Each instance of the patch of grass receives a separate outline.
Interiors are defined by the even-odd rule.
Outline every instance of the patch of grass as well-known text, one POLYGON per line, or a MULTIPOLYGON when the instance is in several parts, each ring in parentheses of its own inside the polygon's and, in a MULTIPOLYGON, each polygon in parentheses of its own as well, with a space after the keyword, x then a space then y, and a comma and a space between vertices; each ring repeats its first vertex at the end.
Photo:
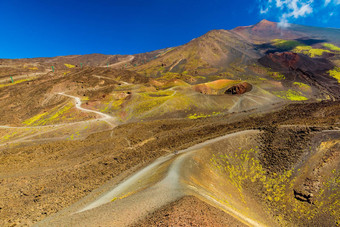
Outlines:
POLYGON ((89 101, 90 100, 88 96, 82 96, 81 101, 89 101))
POLYGON ((264 189, 264 193, 258 193, 262 198, 270 202, 274 202, 283 201, 284 195, 285 197, 286 185, 288 184, 288 180, 292 174, 291 170, 285 172, 279 175, 274 173, 273 175, 268 175, 266 169, 262 166, 260 162, 256 157, 259 151, 256 147, 256 149, 252 149, 248 150, 241 150, 236 153, 226 154, 218 156, 213 155, 213 156, 210 160, 217 169, 222 172, 225 172, 233 186, 237 188, 239 195, 244 202, 244 188, 245 184, 250 183, 260 183, 264 189))
POLYGON ((223 79, 219 79, 221 80, 216 80, 211 82, 205 83, 204 84, 209 87, 215 90, 219 90, 228 86, 234 85, 242 81, 238 80, 233 80, 223 79))
POLYGON ((221 114, 220 112, 214 112, 211 114, 202 114, 204 113, 199 114, 195 113, 196 114, 189 114, 187 117, 187 118, 192 119, 196 119, 209 117, 214 116, 221 114))
POLYGON ((135 105, 133 105, 133 115, 137 115, 137 116, 154 108, 162 104, 170 99, 174 91, 159 91, 155 92, 152 92, 138 93, 137 100, 134 100, 135 105))
POLYGON ((120 109, 122 104, 124 103, 125 99, 116 99, 118 100, 114 100, 111 104, 111 108, 114 110, 119 110, 120 109))
POLYGON ((5 135, 2 137, 1 137, 0 141, 3 142, 7 141, 11 138, 12 138, 20 132, 12 132, 14 133, 9 133, 5 135))
POLYGON ((53 122, 55 121, 69 110, 73 107, 73 103, 69 103, 66 105, 51 116, 47 119, 47 121, 42 124, 45 124, 49 122, 53 122))
POLYGON ((322 49, 311 49, 308 53, 308 55, 312 57, 321 56, 325 53, 331 53, 331 51, 322 49))
POLYGON ((321 56, 325 53, 331 53, 331 51, 322 49, 315 49, 310 46, 306 46, 302 45, 304 46, 298 46, 292 50, 294 51, 292 52, 301 53, 307 55, 311 57, 321 56))
POLYGON ((309 52, 312 48, 311 46, 303 45, 299 45, 301 46, 296 46, 293 51, 299 53, 309 52))
POLYGON ((138 94, 144 97, 160 97, 169 96, 174 94, 174 91, 170 90, 158 90, 160 91, 152 92, 148 92, 140 93, 138 94))
POLYGON ((340 51, 340 47, 337 46, 333 44, 329 43, 323 43, 322 45, 327 48, 334 51, 340 51))
POLYGON ((68 64, 63 64, 68 68, 74 68, 75 66, 76 65, 68 64))
POLYGON ((106 112, 108 110, 109 106, 110 105, 106 105, 106 106, 98 111, 102 112, 106 112))
POLYGON ((320 190, 314 194, 313 201, 313 205, 295 199, 293 192, 297 180, 296 175, 301 171, 292 169, 279 173, 271 173, 263 167, 258 158, 260 151, 256 148, 243 150, 239 147, 239 151, 231 152, 227 154, 216 155, 212 155, 210 162, 213 168, 217 171, 223 174, 228 182, 232 184, 238 192, 238 194, 233 194, 232 197, 239 197, 246 205, 246 193, 249 192, 256 195, 254 197, 259 199, 266 208, 267 212, 271 215, 280 214, 280 222, 286 220, 290 222, 293 220, 301 220, 303 224, 307 220, 312 220, 317 217, 321 213, 328 214, 339 223, 340 219, 340 194, 339 190, 340 180, 340 170, 333 169, 330 177, 320 184, 320 190))
POLYGON ((36 78, 30 78, 26 79, 18 80, 14 81, 14 83, 2 84, 0 84, 0 88, 11 86, 24 82, 30 81, 36 78))
POLYGON ((311 87, 309 85, 299 82, 294 82, 293 85, 300 88, 300 89, 304 91, 309 92, 311 91, 311 87))
POLYGON ((302 95, 301 92, 297 91, 295 91, 290 89, 287 91, 282 91, 272 92, 278 97, 286 100, 297 101, 301 101, 308 100, 308 98, 302 95))
MULTIPOLYGON (((323 49, 316 49, 304 44, 294 40, 287 40, 279 39, 275 39, 273 40, 272 41, 272 45, 282 50, 291 50, 296 53, 302 53, 307 55, 311 57, 321 56, 325 53, 331 53, 331 51, 323 49)), ((324 46, 332 50, 333 50, 339 47, 337 47, 332 44, 324 44, 324 46)))
POLYGON ((45 125, 49 123, 54 123, 60 119, 58 118, 60 118, 73 107, 73 103, 71 102, 61 108, 56 107, 51 110, 48 112, 43 113, 39 114, 36 115, 31 118, 24 121, 23 124, 33 126, 45 125))
POLYGON ((25 120, 23 123, 23 124, 28 125, 32 125, 36 122, 40 120, 42 118, 48 114, 48 112, 46 112, 44 113, 38 114, 29 119, 25 120))
POLYGON ((175 91, 169 90, 160 90, 155 92, 143 92, 135 94, 132 99, 127 102, 126 107, 122 111, 127 113, 126 119, 137 118, 144 118, 149 117, 155 115, 160 115, 168 113, 174 111, 188 109, 191 103, 191 99, 187 96, 183 94, 176 93, 175 91))
POLYGON ((295 47, 303 45, 303 44, 297 41, 293 40, 274 39, 273 41, 272 39, 272 45, 282 50, 290 50, 295 48, 295 47))
POLYGON ((169 72, 163 73, 162 72, 162 76, 156 79, 159 81, 167 81, 177 79, 184 79, 184 80, 192 78, 190 77, 192 76, 185 74, 187 75, 182 75, 178 73, 169 72))
POLYGON ((155 86, 160 87, 164 89, 167 88, 175 86, 186 86, 190 85, 188 83, 194 82, 198 80, 199 78, 192 76, 186 73, 186 74, 175 73, 171 72, 165 72, 167 73, 163 73, 161 77, 157 78, 158 79, 154 80, 161 83, 155 86))
POLYGON ((338 83, 340 83, 340 67, 336 67, 333 69, 328 71, 329 75, 337 79, 338 83))
POLYGON ((271 77, 276 80, 284 80, 285 78, 285 76, 284 75, 277 72, 273 72, 272 74, 271 72, 271 77))
POLYGON ((245 72, 245 66, 244 65, 240 65, 235 63, 231 63, 233 64, 230 64, 230 66, 233 70, 234 71, 240 72, 243 73, 245 72))

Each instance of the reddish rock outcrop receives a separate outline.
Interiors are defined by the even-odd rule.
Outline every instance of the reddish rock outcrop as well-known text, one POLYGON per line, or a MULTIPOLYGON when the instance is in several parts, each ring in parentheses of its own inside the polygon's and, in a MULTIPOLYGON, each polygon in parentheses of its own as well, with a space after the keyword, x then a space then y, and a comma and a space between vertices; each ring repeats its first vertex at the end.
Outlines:
POLYGON ((272 69, 276 71, 295 70, 299 70, 311 72, 325 72, 333 68, 334 66, 328 59, 322 58, 312 58, 300 54, 289 52, 283 52, 281 53, 278 52, 274 53, 270 53, 263 57, 258 60, 263 65, 272 69))
POLYGON ((297 81, 303 82, 317 88, 321 94, 325 97, 330 97, 333 99, 340 99, 340 87, 338 81, 333 77, 329 75, 328 71, 334 68, 334 64, 325 58, 311 58, 307 56, 300 54, 289 52, 284 52, 280 53, 276 52, 277 53, 271 53, 259 59, 259 63, 268 68, 272 71, 281 73, 285 75, 285 80, 281 81, 283 85, 289 87, 291 86, 292 82, 297 81))
POLYGON ((227 89, 224 93, 227 94, 233 94, 231 95, 238 94, 243 94, 252 90, 252 85, 246 82, 242 82, 242 83, 237 84, 227 89))
POLYGON ((298 54, 296 53, 288 52, 285 52, 281 53, 272 53, 268 54, 268 58, 273 62, 288 68, 296 69, 297 65, 297 64, 300 60, 300 58, 298 54))

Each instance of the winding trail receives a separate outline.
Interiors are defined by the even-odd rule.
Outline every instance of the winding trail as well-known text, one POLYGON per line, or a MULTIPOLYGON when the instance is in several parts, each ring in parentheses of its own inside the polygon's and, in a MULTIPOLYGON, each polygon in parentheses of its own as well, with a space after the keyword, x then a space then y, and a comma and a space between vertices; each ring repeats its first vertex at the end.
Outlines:
MULTIPOLYGON (((104 186, 71 206, 47 218, 36 224, 37 226, 131 226, 138 220, 143 218, 156 210, 188 195, 193 195, 208 203, 213 204, 245 224, 251 226, 274 226, 275 220, 263 210, 258 207, 251 199, 246 201, 235 199, 239 194, 230 194, 233 189, 229 186, 220 180, 227 176, 221 175, 216 175, 209 161, 211 157, 226 154, 238 149, 248 149, 255 146, 254 142, 259 135, 260 131, 256 130, 245 130, 232 133, 200 143, 186 149, 159 158, 118 184, 113 183, 114 186, 104 186)), ((327 130, 322 132, 337 132, 340 130, 327 130)))
POLYGON ((118 83, 121 83, 125 85, 131 85, 133 84, 123 81, 117 81, 116 79, 104 76, 92 75, 92 76, 100 79, 104 78, 105 79, 112 80, 118 83))
POLYGON ((197 194, 205 198, 212 203, 216 204, 229 212, 233 216, 238 219, 253 226, 261 226, 261 224, 231 208, 226 207, 225 204, 220 204, 216 199, 212 198, 200 189, 199 185, 193 184, 191 176, 198 177, 200 173, 197 172, 197 168, 201 168, 197 164, 193 164, 193 160, 200 156, 201 152, 205 153, 209 146, 225 140, 234 140, 240 137, 247 139, 247 135, 252 135, 258 131, 254 130, 247 130, 226 135, 200 143, 191 147, 157 159, 152 163, 134 174, 122 182, 112 189, 96 197, 89 196, 91 200, 85 198, 81 201, 66 209, 58 213, 54 216, 48 218, 37 224, 37 226, 66 226, 74 224, 94 226, 103 223, 110 223, 103 225, 120 226, 129 226, 139 219, 163 206, 168 204, 187 195, 197 194))
POLYGON ((115 188, 111 191, 99 198, 95 201, 75 213, 78 213, 95 208, 104 204, 112 201, 113 198, 117 197, 122 194, 126 193, 126 190, 130 191, 132 189, 136 188, 136 183, 138 184, 141 182, 147 182, 146 178, 153 177, 159 166, 166 164, 167 160, 172 162, 164 178, 152 187, 157 187, 157 185, 167 185, 167 190, 171 190, 182 186, 180 182, 180 175, 179 173, 182 166, 182 162, 191 154, 198 151, 201 148, 206 146, 217 142, 222 140, 251 132, 251 130, 243 131, 225 135, 220 137, 203 142, 195 145, 186 149, 176 152, 176 154, 171 154, 164 157, 159 158, 148 166, 133 175, 125 181, 120 184, 115 188))
POLYGON ((63 93, 59 93, 57 94, 72 98, 75 100, 75 107, 80 110, 85 112, 89 112, 94 113, 103 117, 100 119, 102 120, 109 124, 112 128, 116 126, 109 120, 115 120, 115 118, 109 115, 98 111, 86 109, 82 107, 81 106, 82 103, 79 97, 74 96, 65 94, 63 93))
MULTIPOLYGON (((16 143, 22 142, 45 141, 51 141, 56 139, 54 138, 50 138, 38 139, 28 140, 28 139, 41 135, 52 132, 67 126, 75 126, 77 125, 93 123, 99 121, 103 121, 109 125, 111 130, 112 129, 117 125, 114 123, 117 119, 107 114, 98 111, 86 109, 82 107, 81 106, 82 103, 79 97, 74 96, 62 93, 58 93, 56 94, 61 95, 72 98, 75 100, 75 107, 81 111, 94 113, 101 116, 101 118, 99 119, 93 119, 76 122, 57 124, 52 125, 34 126, 26 126, 20 127, 12 126, 0 125, 0 129, 33 129, 31 130, 40 129, 45 129, 47 130, 37 132, 29 135, 26 135, 30 133, 31 132, 26 132, 23 134, 18 138, 11 141, 7 141, 0 144, 0 147, 11 144, 16 143)), ((64 140, 67 136, 65 137, 58 137, 62 139, 64 138, 64 140)))
MULTIPOLYGON (((129 56, 124 60, 113 64, 109 65, 109 67, 116 67, 130 62, 136 57, 132 55, 131 55, 129 56)), ((106 67, 105 65, 104 67, 106 67)))
POLYGON ((180 63, 183 59, 182 57, 181 59, 177 60, 170 68, 168 71, 171 72, 172 69, 180 63))

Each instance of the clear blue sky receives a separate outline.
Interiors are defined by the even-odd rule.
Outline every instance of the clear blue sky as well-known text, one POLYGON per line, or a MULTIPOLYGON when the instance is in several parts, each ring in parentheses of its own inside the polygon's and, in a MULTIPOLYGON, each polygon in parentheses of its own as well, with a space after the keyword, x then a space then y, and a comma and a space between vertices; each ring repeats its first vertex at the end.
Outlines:
MULTIPOLYGON (((271 6, 261 0, 142 0, 85 0, 81 1, 69 0, 0 0, 0 58, 49 57, 63 55, 98 53, 109 54, 132 54, 145 52, 168 47, 181 45, 213 29, 231 29, 237 26, 254 24, 264 18, 275 21, 280 21, 277 11, 282 14, 285 9, 288 13, 290 8, 277 8, 277 4, 271 6)), ((294 23, 326 27, 340 27, 338 11, 331 12, 325 9, 327 16, 325 18, 317 17, 310 12, 297 18, 290 14, 294 23)), ((327 8, 337 9, 340 0, 331 0, 327 8)), ((278 0, 272 0, 276 4, 278 0)))

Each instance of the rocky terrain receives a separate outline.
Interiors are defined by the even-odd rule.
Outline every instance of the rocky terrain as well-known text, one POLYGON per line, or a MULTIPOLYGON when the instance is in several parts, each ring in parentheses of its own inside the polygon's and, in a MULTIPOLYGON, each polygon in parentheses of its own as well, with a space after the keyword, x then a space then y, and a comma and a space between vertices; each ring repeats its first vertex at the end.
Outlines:
POLYGON ((276 23, 264 20, 255 25, 236 28, 232 30, 214 30, 184 45, 136 55, 105 55, 63 56, 52 58, 20 59, 0 59, 0 226, 6 226, 172 226, 252 226, 257 225, 280 226, 335 226, 340 224, 339 186, 340 164, 340 30, 293 25, 285 29, 278 27, 276 23))

